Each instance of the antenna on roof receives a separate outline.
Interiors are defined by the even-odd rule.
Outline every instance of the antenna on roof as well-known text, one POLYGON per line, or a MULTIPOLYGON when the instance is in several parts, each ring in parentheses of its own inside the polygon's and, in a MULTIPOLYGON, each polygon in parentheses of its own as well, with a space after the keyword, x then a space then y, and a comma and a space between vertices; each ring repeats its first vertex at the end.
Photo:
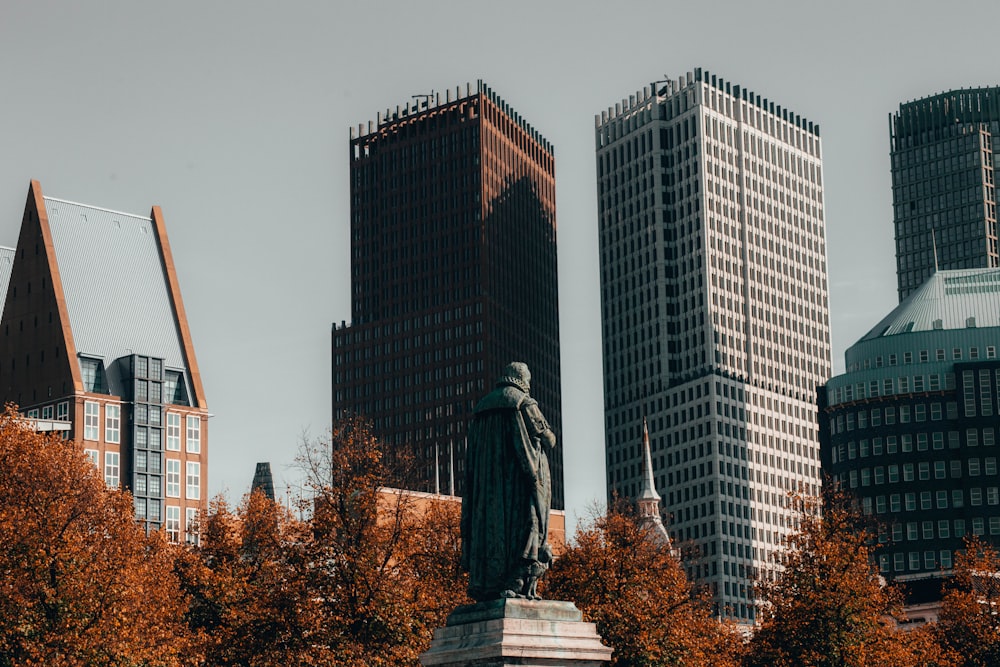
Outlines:
POLYGON ((430 107, 432 101, 435 97, 435 91, 432 89, 430 93, 418 94, 412 95, 411 98, 417 100, 423 100, 425 109, 430 107))
POLYGON ((938 261, 938 257, 936 245, 936 238, 934 230, 932 226, 931 230, 932 236, 932 245, 934 256, 935 268, 935 272, 939 271, 938 261))

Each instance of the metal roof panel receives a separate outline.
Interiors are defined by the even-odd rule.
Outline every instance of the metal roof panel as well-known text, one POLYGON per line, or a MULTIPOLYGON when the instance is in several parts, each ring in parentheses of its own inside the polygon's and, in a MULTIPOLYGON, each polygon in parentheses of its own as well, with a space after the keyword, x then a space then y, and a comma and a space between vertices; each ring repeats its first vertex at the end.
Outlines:
POLYGON ((74 340, 78 355, 102 357, 108 370, 114 360, 127 355, 138 354, 163 358, 167 367, 186 369, 178 325, 170 296, 162 257, 152 219, 52 198, 45 197, 48 219, 74 340))

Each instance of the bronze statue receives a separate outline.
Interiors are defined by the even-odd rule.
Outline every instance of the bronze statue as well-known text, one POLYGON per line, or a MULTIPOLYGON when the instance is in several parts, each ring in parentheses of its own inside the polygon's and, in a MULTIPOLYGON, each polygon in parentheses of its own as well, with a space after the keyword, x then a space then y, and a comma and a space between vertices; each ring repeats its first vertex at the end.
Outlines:
POLYGON ((548 455, 557 441, 535 400, 529 396, 530 374, 525 363, 513 362, 506 367, 494 390, 478 403, 469 427, 466 460, 466 479, 461 518, 462 566, 469 574, 469 595, 478 602, 502 598, 540 599, 536 584, 552 561, 552 551, 547 541, 551 491, 548 455))

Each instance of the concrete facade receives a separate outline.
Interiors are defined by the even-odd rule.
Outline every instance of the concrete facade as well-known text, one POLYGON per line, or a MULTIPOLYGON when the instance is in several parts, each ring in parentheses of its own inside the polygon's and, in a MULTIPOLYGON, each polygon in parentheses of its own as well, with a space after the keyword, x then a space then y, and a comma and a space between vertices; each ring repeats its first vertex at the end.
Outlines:
POLYGON ((699 555, 685 562, 690 579, 711 587, 720 615, 749 623, 756 617, 751 578, 774 571, 773 556, 793 525, 787 494, 798 489, 814 494, 819 488, 819 457, 815 390, 831 373, 821 144, 818 126, 740 86, 698 69, 679 79, 656 82, 598 115, 595 129, 597 165, 607 472, 608 493, 636 498, 642 489, 642 423, 648 419, 653 471, 674 547, 695 546, 699 555))

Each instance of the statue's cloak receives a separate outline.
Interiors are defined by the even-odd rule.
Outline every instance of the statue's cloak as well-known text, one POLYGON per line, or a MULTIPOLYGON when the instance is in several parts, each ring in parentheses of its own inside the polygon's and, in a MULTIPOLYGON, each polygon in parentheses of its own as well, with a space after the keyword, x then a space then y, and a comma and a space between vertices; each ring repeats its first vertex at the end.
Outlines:
POLYGON ((517 386, 501 385, 476 405, 469 429, 461 523, 462 547, 462 566, 469 574, 469 595, 478 601, 500 598, 504 591, 519 588, 513 582, 523 574, 526 563, 539 561, 540 551, 546 562, 548 519, 551 497, 550 471, 546 453, 536 434, 549 429, 534 400, 517 386))

